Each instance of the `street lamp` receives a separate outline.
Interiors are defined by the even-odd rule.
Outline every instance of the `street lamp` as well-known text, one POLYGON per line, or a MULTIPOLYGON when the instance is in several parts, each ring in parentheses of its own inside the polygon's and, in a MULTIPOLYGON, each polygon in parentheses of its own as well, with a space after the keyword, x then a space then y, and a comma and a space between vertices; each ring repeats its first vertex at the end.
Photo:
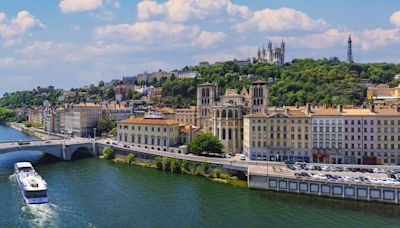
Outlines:
POLYGON ((93 152, 95 155, 96 151, 96 147, 95 149, 96 141, 96 132, 97 128, 93 128, 94 132, 93 148, 93 152))

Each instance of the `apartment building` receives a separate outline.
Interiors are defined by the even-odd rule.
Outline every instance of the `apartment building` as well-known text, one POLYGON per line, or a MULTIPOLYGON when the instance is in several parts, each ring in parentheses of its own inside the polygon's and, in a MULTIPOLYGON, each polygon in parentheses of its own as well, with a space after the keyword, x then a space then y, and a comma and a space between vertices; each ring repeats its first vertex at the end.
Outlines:
POLYGON ((311 144, 312 140, 311 135, 311 119, 304 110, 283 108, 285 109, 269 109, 264 112, 259 112, 244 116, 243 120, 244 124, 243 145, 243 151, 246 157, 252 160, 260 160, 279 161, 292 160, 311 161, 311 144))
POLYGON ((66 133, 74 136, 83 137, 88 137, 93 136, 94 132, 94 128, 96 127, 97 123, 102 115, 102 107, 100 104, 92 103, 81 103, 73 106, 71 111, 65 112, 65 129, 66 133))
POLYGON ((141 118, 131 118, 123 120, 118 122, 117 127, 117 138, 119 142, 125 143, 131 145, 157 150, 182 153, 186 153, 187 149, 186 149, 180 147, 179 136, 179 123, 175 120, 165 119, 159 116, 149 116, 141 118), (178 149, 180 148, 183 150, 178 149))
POLYGON ((187 125, 196 125, 197 113, 196 106, 192 106, 189 108, 176 109, 174 110, 175 114, 175 120, 176 120, 181 123, 187 125))

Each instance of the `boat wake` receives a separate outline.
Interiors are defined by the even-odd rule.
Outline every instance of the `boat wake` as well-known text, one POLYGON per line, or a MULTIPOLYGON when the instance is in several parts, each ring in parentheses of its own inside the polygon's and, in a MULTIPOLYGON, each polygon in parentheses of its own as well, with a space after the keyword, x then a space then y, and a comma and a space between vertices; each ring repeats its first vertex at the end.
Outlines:
POLYGON ((50 203, 45 203, 47 204, 28 204, 24 206, 21 208, 21 212, 22 212, 20 221, 23 221, 24 224, 29 224, 29 226, 36 227, 57 227, 59 224, 58 220, 59 216, 57 212, 58 210, 58 206, 50 203))

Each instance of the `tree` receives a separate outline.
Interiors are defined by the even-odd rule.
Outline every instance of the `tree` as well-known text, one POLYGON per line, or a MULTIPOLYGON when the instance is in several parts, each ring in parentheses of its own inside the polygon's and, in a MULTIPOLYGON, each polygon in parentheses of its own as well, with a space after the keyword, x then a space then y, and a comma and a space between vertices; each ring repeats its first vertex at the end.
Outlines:
POLYGON ((114 128, 110 130, 109 134, 115 137, 117 136, 117 129, 115 126, 114 128))
POLYGON ((101 117, 97 123, 96 127, 99 134, 100 135, 104 133, 106 133, 108 134, 112 129, 116 127, 116 122, 107 118, 101 117))
POLYGON ((133 99, 133 94, 132 90, 128 88, 125 93, 125 100, 128 100, 133 99))
POLYGON ((108 146, 107 146, 103 148, 102 153, 103 157, 106 159, 110 159, 110 160, 114 158, 115 155, 114 154, 113 148, 112 148, 108 146))
POLYGON ((100 82, 99 80, 98 87, 102 88, 100 87, 104 87, 105 83, 102 79, 100 82))
POLYGON ((163 165, 163 158, 159 156, 156 156, 154 159, 153 163, 154 161, 154 163, 157 167, 157 168, 161 170, 163 165))
POLYGON ((14 115, 14 114, 12 110, 4 107, 0 107, 0 120, 7 120, 15 116, 14 115))
POLYGON ((134 160, 135 158, 135 154, 131 153, 129 153, 126 158, 126 160, 130 165, 134 160))
POLYGON ((218 137, 213 135, 209 133, 202 133, 193 138, 193 140, 189 143, 188 147, 190 152, 197 155, 208 154, 219 154, 223 153, 223 146, 219 140, 218 137))

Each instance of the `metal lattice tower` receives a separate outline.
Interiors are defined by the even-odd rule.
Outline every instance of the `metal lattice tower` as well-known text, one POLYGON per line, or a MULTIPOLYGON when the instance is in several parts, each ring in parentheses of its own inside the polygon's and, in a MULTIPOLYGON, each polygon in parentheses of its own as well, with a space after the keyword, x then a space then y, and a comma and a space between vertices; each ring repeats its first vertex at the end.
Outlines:
POLYGON ((349 63, 353 63, 352 47, 352 44, 351 35, 349 35, 348 44, 347 56, 347 60, 349 63))

